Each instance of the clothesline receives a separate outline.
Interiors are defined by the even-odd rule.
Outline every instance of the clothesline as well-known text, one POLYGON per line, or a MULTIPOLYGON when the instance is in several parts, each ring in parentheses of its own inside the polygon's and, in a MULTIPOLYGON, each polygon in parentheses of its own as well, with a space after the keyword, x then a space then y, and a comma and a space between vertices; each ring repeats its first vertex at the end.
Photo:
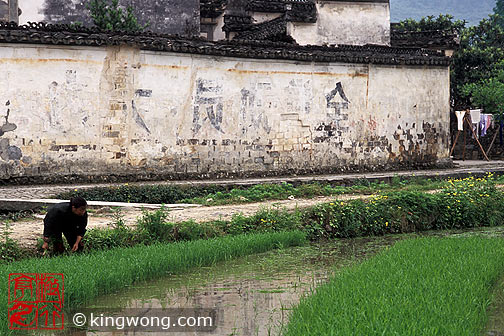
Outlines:
MULTIPOLYGON (((478 145, 485 159, 489 161, 488 153, 489 154, 496 139, 498 133, 495 132, 490 145, 486 152, 479 140, 481 129, 481 137, 486 136, 488 129, 495 126, 493 114, 483 114, 481 109, 473 110, 468 110, 464 111, 455 111, 458 123, 458 130, 449 155, 452 155, 460 135, 462 132, 464 135, 464 140, 462 160, 465 160, 466 144, 466 133, 464 132, 464 122, 468 125, 473 138, 478 145)), ((500 137, 501 147, 503 144, 503 129, 504 125, 503 120, 499 120, 500 132, 500 137)))
MULTIPOLYGON (((489 128, 495 128, 495 120, 493 114, 486 114, 482 113, 483 109, 476 109, 474 110, 469 110, 467 117, 470 121, 475 134, 477 138, 486 136, 489 128)), ((454 111, 457 117, 458 125, 458 130, 463 132, 463 126, 464 116, 466 115, 466 111, 454 111)), ((500 125, 501 141, 502 146, 502 132, 503 124, 501 121, 500 125)))

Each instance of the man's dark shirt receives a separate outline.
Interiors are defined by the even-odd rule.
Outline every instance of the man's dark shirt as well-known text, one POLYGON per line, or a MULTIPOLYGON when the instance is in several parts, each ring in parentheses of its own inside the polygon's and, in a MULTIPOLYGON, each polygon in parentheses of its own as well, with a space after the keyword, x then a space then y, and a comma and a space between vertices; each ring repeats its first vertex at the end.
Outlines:
POLYGON ((44 219, 44 230, 43 237, 61 237, 61 232, 77 236, 84 236, 86 229, 88 217, 87 213, 82 216, 75 215, 72 210, 69 202, 57 204, 50 208, 44 219))

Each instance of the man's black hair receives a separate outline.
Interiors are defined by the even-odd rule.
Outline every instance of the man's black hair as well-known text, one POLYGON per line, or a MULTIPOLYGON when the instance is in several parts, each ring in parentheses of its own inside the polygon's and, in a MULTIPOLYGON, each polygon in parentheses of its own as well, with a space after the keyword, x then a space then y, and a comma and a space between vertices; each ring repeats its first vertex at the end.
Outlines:
POLYGON ((75 197, 70 200, 70 205, 75 208, 80 208, 84 206, 87 206, 87 203, 85 199, 81 197, 75 197))

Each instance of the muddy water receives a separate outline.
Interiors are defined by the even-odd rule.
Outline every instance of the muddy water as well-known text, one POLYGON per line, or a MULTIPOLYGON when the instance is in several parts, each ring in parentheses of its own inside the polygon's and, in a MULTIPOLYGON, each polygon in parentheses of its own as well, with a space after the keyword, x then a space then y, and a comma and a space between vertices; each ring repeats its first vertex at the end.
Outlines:
MULTIPOLYGON (((208 333, 125 332, 104 333, 100 332, 68 330, 70 335, 168 335, 278 335, 286 323, 290 308, 298 303, 299 299, 324 282, 340 268, 363 260, 394 244, 397 240, 415 237, 417 235, 396 235, 383 237, 363 238, 342 240, 274 251, 218 264, 212 267, 198 269, 189 273, 170 277, 130 288, 126 291, 99 298, 87 308, 99 309, 106 312, 108 308, 141 308, 147 311, 159 308, 216 308, 218 312, 218 327, 213 333, 208 333)), ((504 228, 488 228, 468 231, 429 233, 428 235, 447 236, 464 236, 478 234, 489 236, 504 236, 504 228)))

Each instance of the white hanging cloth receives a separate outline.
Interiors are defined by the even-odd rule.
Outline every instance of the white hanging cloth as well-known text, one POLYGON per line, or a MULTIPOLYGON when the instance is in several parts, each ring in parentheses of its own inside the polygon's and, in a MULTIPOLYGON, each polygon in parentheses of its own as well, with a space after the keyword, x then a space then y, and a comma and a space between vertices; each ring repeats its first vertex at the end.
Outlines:
POLYGON ((458 126, 458 130, 461 131, 463 130, 463 124, 464 118, 466 111, 455 111, 457 118, 458 126))
POLYGON ((476 137, 479 138, 479 124, 481 120, 481 109, 476 109, 478 110, 470 110, 471 117, 471 121, 473 125, 473 129, 475 132, 476 133, 476 137))

